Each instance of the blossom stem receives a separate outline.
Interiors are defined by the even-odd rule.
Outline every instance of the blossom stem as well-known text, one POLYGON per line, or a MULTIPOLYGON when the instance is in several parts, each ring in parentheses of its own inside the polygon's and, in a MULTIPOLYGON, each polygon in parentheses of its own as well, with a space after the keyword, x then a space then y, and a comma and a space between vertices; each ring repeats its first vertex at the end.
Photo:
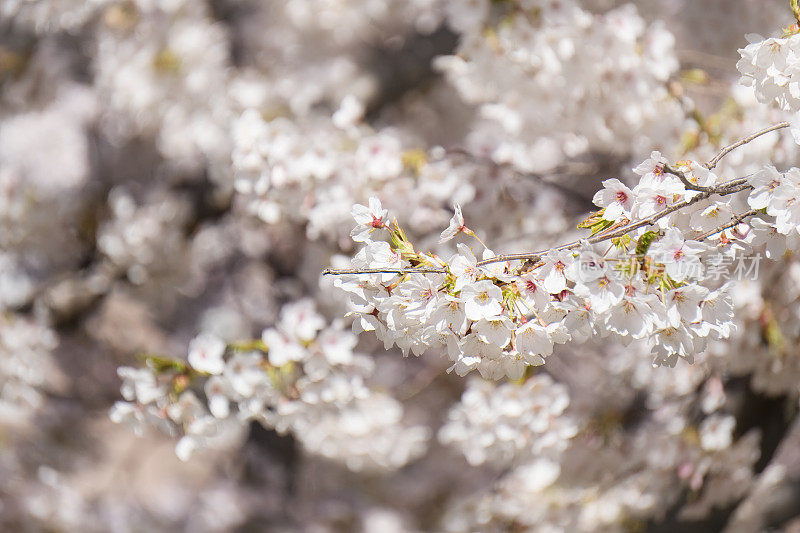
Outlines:
POLYGON ((726 230, 733 227, 737 225, 747 218, 755 215, 760 211, 756 209, 753 209, 746 212, 740 214, 732 218, 732 220, 724 225, 714 229, 702 234, 693 240, 702 241, 711 236, 726 230))

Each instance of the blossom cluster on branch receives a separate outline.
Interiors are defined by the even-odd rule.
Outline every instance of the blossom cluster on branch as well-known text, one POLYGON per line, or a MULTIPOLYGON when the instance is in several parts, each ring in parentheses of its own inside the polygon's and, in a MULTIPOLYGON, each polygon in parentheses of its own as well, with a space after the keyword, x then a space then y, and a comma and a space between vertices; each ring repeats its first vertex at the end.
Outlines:
POLYGON ((119 368, 125 402, 117 402, 111 412, 112 421, 131 424, 140 435, 147 424, 160 427, 170 434, 182 435, 176 446, 176 454, 185 461, 198 449, 238 442, 249 421, 256 421, 283 434, 291 431, 309 451, 328 458, 341 460, 354 470, 379 467, 392 469, 400 467, 423 452, 429 431, 423 426, 403 425, 403 407, 392 397, 370 389, 366 382, 373 368, 370 358, 354 353, 355 337, 337 325, 327 326, 310 301, 302 300, 283 308, 277 327, 264 330, 261 340, 250 343, 229 345, 208 332, 191 341, 187 362, 150 355, 145 369, 119 368))
MULTIPOLYGON (((800 224, 796 202, 800 189, 796 167, 781 175, 773 166, 742 179, 722 180, 708 168, 714 165, 682 160, 672 165, 657 151, 633 170, 642 178, 632 190, 617 179, 607 179, 592 201, 601 208, 578 225, 591 233, 577 242, 536 253, 499 256, 484 246, 480 261, 469 247, 459 242, 459 252, 447 260, 417 251, 397 223, 387 224, 387 213, 375 198, 368 207, 356 205, 352 213, 358 225, 353 231, 354 239, 366 245, 353 259, 353 270, 341 271, 336 286, 350 293, 358 331, 374 331, 387 347, 395 344, 418 355, 431 345, 446 345, 453 369, 461 376, 476 368, 485 378, 522 378, 526 366, 541 366, 557 344, 586 341, 592 337, 612 335, 623 341, 646 338, 651 342, 654 364, 674 366, 679 356, 692 362, 711 339, 727 337, 733 325, 733 305, 724 282, 732 276, 756 275, 763 249, 767 257, 776 257, 796 245, 800 224), (379 234, 388 240, 372 240, 379 234)), ((442 241, 473 232, 466 226, 459 206, 449 225, 442 233, 442 241)))

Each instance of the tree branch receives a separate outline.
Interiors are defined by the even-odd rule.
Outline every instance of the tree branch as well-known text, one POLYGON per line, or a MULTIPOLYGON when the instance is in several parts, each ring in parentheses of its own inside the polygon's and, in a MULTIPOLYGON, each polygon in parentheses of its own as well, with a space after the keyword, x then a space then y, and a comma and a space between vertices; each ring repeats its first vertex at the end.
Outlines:
POLYGON ((362 274, 380 274, 385 273, 396 274, 419 273, 447 273, 444 268, 410 267, 405 268, 372 268, 350 269, 325 269, 322 273, 322 275, 339 275, 362 274))
POLYGON ((737 225, 747 218, 752 216, 758 213, 760 211, 753 209, 746 212, 740 214, 732 218, 730 222, 724 225, 714 229, 702 234, 693 240, 702 241, 709 237, 713 235, 721 232, 733 227, 737 225))
POLYGON ((732 151, 741 146, 748 143, 765 134, 783 128, 789 127, 790 123, 788 121, 784 121, 765 128, 723 148, 717 155, 708 162, 705 165, 708 170, 713 169, 722 158, 732 151))
POLYGON ((685 187, 686 189, 704 192, 713 192, 715 187, 709 187, 697 185, 691 182, 686 176, 684 172, 674 169, 668 165, 663 166, 664 171, 677 177, 678 177, 685 187))
MULTIPOLYGON (((687 189, 699 192, 694 197, 672 205, 650 216, 611 230, 607 230, 587 239, 578 240, 542 251, 511 254, 503 254, 477 262, 477 266, 484 266, 495 263, 509 261, 540 261, 541 257, 551 251, 567 250, 577 248, 584 242, 595 244, 624 236, 641 227, 652 225, 660 219, 674 212, 707 199, 713 195, 726 196, 752 188, 746 177, 733 179, 712 187, 701 186, 691 183, 684 173, 665 165, 663 170, 678 177, 687 189)), ((322 275, 386 273, 406 274, 411 273, 446 273, 446 268, 431 268, 409 267, 394 269, 352 269, 340 270, 326 269, 322 275)), ((714 168, 720 160, 733 150, 769 132, 788 127, 789 121, 784 121, 765 128, 723 148, 717 155, 704 165, 708 169, 714 168)), ((746 218, 757 214, 755 209, 736 216, 727 224, 701 235, 696 240, 702 240, 736 225, 746 218)))

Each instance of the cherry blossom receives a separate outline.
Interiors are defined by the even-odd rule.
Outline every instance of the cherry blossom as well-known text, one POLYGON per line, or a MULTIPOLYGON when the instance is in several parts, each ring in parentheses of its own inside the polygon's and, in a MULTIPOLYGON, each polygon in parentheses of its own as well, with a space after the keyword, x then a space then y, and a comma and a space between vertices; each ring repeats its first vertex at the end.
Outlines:
POLYGON ((222 357, 225 350, 225 344, 222 340, 211 334, 204 334, 192 340, 189 347, 188 363, 197 371, 212 374, 221 374, 224 368, 224 363, 222 357))

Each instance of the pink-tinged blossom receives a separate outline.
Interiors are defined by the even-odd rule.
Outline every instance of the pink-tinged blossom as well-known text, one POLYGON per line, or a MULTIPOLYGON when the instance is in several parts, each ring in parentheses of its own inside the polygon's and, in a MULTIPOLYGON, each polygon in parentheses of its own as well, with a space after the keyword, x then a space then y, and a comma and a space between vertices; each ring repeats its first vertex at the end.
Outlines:
POLYGON ((552 294, 557 294, 567 288, 567 281, 566 272, 574 260, 572 253, 567 251, 556 251, 554 250, 547 253, 542 259, 544 263, 538 274, 546 291, 552 294))
POLYGON ((385 228, 388 215, 388 210, 382 208, 381 202, 378 198, 372 197, 369 200, 369 207, 357 204, 352 207, 351 212, 352 217, 358 225, 351 231, 351 238, 357 242, 364 242, 369 241, 371 233, 377 229, 385 228))
POLYGON ((636 200, 634 208, 634 217, 643 218, 651 216, 671 206, 680 200, 685 191, 683 184, 676 178, 668 180, 664 180, 661 184, 652 186, 638 185, 635 190, 636 194, 636 200))
POLYGON ((465 227, 461 208, 458 204, 454 206, 455 213, 451 219, 448 227, 441 233, 439 242, 443 243, 450 240, 460 233, 464 232, 467 228, 465 227))
POLYGON ((529 309, 538 310, 542 310, 547 306, 551 299, 551 295, 543 286, 542 282, 536 276, 536 272, 528 272, 517 279, 515 283, 517 288, 522 296, 524 305, 529 309))
POLYGON ((666 178, 670 176, 673 178, 675 177, 665 172, 665 166, 667 163, 667 159, 658 151, 652 151, 649 158, 645 160, 634 168, 634 172, 642 177, 642 181, 646 181, 659 184, 666 178))
POLYGON ((597 192, 593 198, 593 203, 598 206, 604 208, 603 219, 616 222, 624 218, 631 219, 635 196, 633 191, 616 178, 612 178, 602 182, 604 188, 597 192))
POLYGON ((700 261, 700 255, 712 249, 707 245, 696 241, 686 241, 680 231, 674 228, 668 228, 663 237, 652 245, 648 251, 648 255, 652 257, 657 262, 664 264, 667 273, 674 281, 682 281, 689 278, 699 277, 702 273, 702 265, 700 261))

